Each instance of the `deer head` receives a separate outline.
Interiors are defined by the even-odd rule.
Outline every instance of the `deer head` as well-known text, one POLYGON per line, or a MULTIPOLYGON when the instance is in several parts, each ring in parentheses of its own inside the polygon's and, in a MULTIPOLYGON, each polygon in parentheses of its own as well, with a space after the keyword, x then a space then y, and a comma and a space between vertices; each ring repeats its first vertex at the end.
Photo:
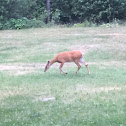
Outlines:
POLYGON ((45 72, 50 68, 50 61, 48 61, 45 67, 44 73, 45 72))

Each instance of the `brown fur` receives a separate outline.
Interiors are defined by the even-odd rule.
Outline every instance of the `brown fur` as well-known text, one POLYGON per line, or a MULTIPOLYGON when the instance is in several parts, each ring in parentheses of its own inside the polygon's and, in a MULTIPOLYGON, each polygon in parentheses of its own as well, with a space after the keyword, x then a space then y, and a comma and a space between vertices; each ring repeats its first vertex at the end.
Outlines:
POLYGON ((53 60, 51 60, 52 65, 54 61, 60 63, 70 62, 79 61, 82 56, 81 52, 79 51, 71 51, 67 52, 62 52, 57 55, 53 60))

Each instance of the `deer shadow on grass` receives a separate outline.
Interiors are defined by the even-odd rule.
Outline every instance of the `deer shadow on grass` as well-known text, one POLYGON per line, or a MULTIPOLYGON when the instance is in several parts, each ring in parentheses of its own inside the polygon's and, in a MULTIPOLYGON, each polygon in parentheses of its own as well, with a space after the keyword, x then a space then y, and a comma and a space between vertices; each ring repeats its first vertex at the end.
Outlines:
POLYGON ((76 73, 72 71, 70 72, 71 71, 67 72, 67 74, 62 73, 61 75, 57 70, 54 72, 55 71, 44 73, 44 76, 47 77, 54 79, 55 78, 62 78, 60 79, 65 78, 70 78, 68 79, 77 78, 81 78, 84 77, 82 78, 93 76, 91 75, 87 75, 89 74, 85 72, 81 73, 83 72, 78 72, 78 74, 76 74, 76 73))

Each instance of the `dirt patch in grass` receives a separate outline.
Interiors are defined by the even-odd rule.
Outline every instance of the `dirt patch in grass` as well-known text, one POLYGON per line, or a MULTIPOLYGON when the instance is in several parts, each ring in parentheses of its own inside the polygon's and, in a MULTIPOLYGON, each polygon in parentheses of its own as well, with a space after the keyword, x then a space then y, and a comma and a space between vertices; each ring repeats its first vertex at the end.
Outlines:
POLYGON ((18 64, 1 64, 0 67, 0 71, 4 71, 10 73, 14 75, 21 75, 28 74, 34 72, 39 69, 43 68, 45 65, 40 63, 35 63, 31 64, 25 63, 20 63, 18 64))
MULTIPOLYGON (((38 72, 38 70, 40 70, 44 71, 44 69, 46 65, 46 63, 18 63, 20 64, 16 63, 18 64, 14 63, 16 64, 0 64, 0 71, 7 72, 13 75, 22 75, 29 74, 34 72, 38 72)), ((124 61, 119 61, 121 62, 117 61, 110 61, 108 62, 88 62, 89 65, 96 65, 100 67, 98 68, 103 67, 111 66, 122 67, 126 67, 126 62, 124 61)), ((73 63, 66 63, 65 62, 64 67, 78 67, 74 64, 76 63, 71 62, 73 63)), ((56 63, 52 65, 51 68, 56 68, 58 69, 60 65, 59 63, 56 63)))

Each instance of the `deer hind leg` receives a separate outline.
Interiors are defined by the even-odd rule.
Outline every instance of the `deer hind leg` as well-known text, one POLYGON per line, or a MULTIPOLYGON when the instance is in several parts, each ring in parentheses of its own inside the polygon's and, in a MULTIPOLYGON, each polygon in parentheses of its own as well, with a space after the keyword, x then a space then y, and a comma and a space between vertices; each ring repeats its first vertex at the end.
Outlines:
POLYGON ((77 74, 77 73, 81 67, 81 65, 77 62, 79 61, 75 61, 75 63, 78 67, 78 68, 75 74, 77 74))
POLYGON ((78 61, 82 64, 85 65, 86 69, 87 67, 88 74, 90 74, 89 67, 88 69, 88 65, 84 60, 82 56, 81 59, 78 61))
POLYGON ((61 63, 59 68, 60 70, 60 75, 61 73, 68 74, 66 73, 62 70, 62 68, 64 64, 65 63, 61 63))

